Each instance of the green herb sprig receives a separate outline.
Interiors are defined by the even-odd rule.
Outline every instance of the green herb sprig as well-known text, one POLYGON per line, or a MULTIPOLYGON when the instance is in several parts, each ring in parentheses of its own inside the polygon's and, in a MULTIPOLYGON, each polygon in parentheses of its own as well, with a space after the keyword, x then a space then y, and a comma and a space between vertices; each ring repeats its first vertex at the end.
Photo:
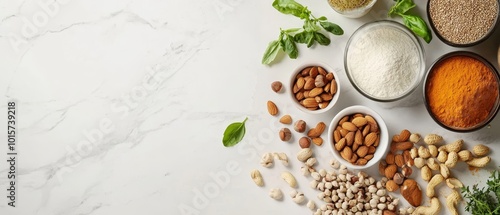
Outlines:
POLYGON ((492 174, 487 182, 487 187, 480 189, 477 186, 477 184, 473 185, 472 190, 467 186, 462 188, 462 193, 464 197, 468 199, 466 207, 466 211, 470 212, 474 215, 500 215, 500 171, 496 169, 492 174))
POLYGON ((423 38, 427 43, 430 43, 432 39, 432 34, 426 22, 419 16, 411 15, 407 14, 407 12, 416 6, 413 0, 396 0, 396 4, 392 6, 388 14, 390 16, 394 15, 398 15, 402 17, 405 25, 411 30, 418 36, 423 38))
POLYGON ((327 36, 320 32, 322 29, 335 35, 343 35, 344 32, 342 28, 336 24, 329 22, 326 17, 322 16, 318 18, 314 17, 309 9, 293 0, 275 0, 272 5, 275 9, 284 14, 292 15, 304 20, 303 28, 295 28, 284 30, 280 28, 280 34, 277 40, 270 42, 262 58, 262 64, 270 64, 275 60, 279 52, 283 51, 292 59, 296 59, 298 56, 298 51, 296 43, 306 44, 309 49, 315 42, 321 45, 325 46, 330 44, 331 40, 327 36))
POLYGON ((231 124, 225 129, 222 142, 225 147, 231 147, 239 143, 243 138, 246 132, 245 123, 246 122, 248 118, 244 118, 246 119, 242 122, 236 122, 231 124))

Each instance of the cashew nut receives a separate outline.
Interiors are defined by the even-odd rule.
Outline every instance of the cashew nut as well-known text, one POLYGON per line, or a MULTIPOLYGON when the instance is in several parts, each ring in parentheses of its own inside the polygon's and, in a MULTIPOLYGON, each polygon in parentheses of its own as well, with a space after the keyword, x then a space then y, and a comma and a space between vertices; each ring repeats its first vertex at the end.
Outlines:
POLYGON ((463 150, 459 152, 458 155, 460 161, 465 161, 463 162, 470 161, 473 157, 473 156, 471 152, 467 150, 463 150))
POLYGON ((415 168, 416 167, 420 169, 426 165, 426 161, 422 158, 420 157, 418 157, 414 159, 415 168))
POLYGON ((450 151, 452 152, 449 152, 448 157, 445 163, 445 165, 449 168, 453 168, 457 164, 458 158, 458 153, 454 151, 450 151))
POLYGON ((490 150, 489 147, 486 146, 482 144, 478 144, 473 147, 472 151, 474 154, 475 155, 480 157, 485 156, 488 154, 489 154, 490 150))
POLYGON ((281 174, 281 178, 286 181, 289 185, 289 186, 293 188, 297 187, 297 182, 295 178, 290 172, 286 171, 281 174))
POLYGON ((292 199, 296 204, 300 204, 304 202, 305 200, 305 198, 304 193, 296 191, 297 190, 292 190, 290 193, 290 195, 292 199))
POLYGON ((426 195, 430 198, 435 196, 435 187, 441 183, 444 179, 442 175, 440 174, 435 174, 437 175, 433 176, 431 180, 430 180, 428 185, 426 189, 426 195))
POLYGON ((263 186, 264 184, 264 182, 261 174, 258 169, 253 169, 250 174, 251 176, 251 177, 257 186, 263 186))
POLYGON ((340 162, 335 159, 331 159, 330 162, 330 166, 335 169, 339 169, 340 167, 340 162))
POLYGON ((452 215, 458 215, 458 212, 456 208, 457 203, 461 200, 461 196, 460 195, 456 190, 452 190, 452 193, 446 197, 446 204, 448 209, 452 215))
POLYGON ((444 151, 439 151, 437 158, 438 161, 442 163, 445 163, 447 159, 448 155, 448 153, 444 151))
POLYGON ((478 158, 474 158, 471 160, 467 162, 466 162, 469 166, 481 168, 485 166, 490 162, 491 158, 489 156, 485 156, 485 157, 478 158))
POLYGON ((415 215, 438 215, 441 209, 441 205, 438 198, 434 197, 431 200, 431 205, 429 206, 420 206, 416 208, 412 214, 415 215))
POLYGON ((464 186, 462 182, 459 180, 455 178, 450 178, 446 179, 446 182, 447 186, 451 188, 452 189, 458 188, 462 188, 464 186))
POLYGON ((421 170, 421 176, 423 180, 428 181, 431 179, 432 175, 432 173, 429 167, 427 166, 423 166, 421 170))
POLYGON ((271 167, 273 164, 273 158, 272 153, 265 153, 262 157, 260 162, 263 167, 271 167))
POLYGON ((451 152, 455 152, 458 153, 461 149, 464 143, 465 142, 461 139, 459 139, 452 143, 441 146, 438 150, 441 151, 445 151, 449 153, 451 152))
POLYGON ((436 146, 434 145, 429 145, 428 148, 431 155, 431 156, 435 158, 435 156, 436 158, 438 154, 438 150, 436 146))
POLYGON ((436 162, 434 158, 429 158, 427 161, 427 166, 432 170, 436 170, 437 172, 440 168, 440 165, 436 162))
POLYGON ((281 161, 284 166, 288 166, 289 164, 287 155, 284 153, 274 153, 274 158, 281 161))
POLYGON ((431 157, 431 153, 430 153, 429 149, 423 146, 420 146, 418 149, 418 156, 422 158, 426 159, 430 157, 431 157))
POLYGON ((278 188, 274 188, 270 190, 269 195, 272 198, 276 200, 279 200, 283 198, 283 194, 281 190, 278 188))
POLYGON ((312 155, 313 153, 311 149, 309 148, 303 148, 305 149, 301 149, 297 155, 297 159, 302 162, 306 162, 308 158, 309 159, 312 155))
POLYGON ((449 168, 445 165, 443 164, 439 164, 440 166, 440 172, 441 174, 445 179, 449 177, 450 176, 450 172, 449 168))

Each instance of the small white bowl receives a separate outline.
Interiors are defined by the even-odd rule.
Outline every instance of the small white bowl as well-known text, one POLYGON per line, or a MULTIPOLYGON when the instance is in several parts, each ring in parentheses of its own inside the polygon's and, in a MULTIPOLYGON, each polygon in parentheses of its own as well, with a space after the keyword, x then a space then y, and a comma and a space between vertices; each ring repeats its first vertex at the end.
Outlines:
POLYGON ((335 11, 345 17, 350 18, 359 18, 367 14, 372 8, 375 4, 376 4, 377 0, 373 0, 367 5, 366 6, 354 9, 348 10, 343 11, 337 8, 328 0, 327 1, 334 11, 335 11))
POLYGON ((389 147, 389 136, 387 127, 384 121, 380 115, 376 112, 368 107, 364 106, 357 105, 348 107, 339 112, 332 120, 329 126, 328 131, 328 143, 331 150, 333 154, 334 158, 344 165, 349 169, 365 169, 370 167, 379 162, 385 155, 389 147), (358 113, 370 115, 377 121, 380 131, 380 141, 372 159, 365 165, 361 166, 352 164, 342 158, 340 154, 335 148, 333 143, 334 141, 333 133, 338 123, 344 116, 349 115, 355 114, 358 113))
POLYGON ((290 98, 297 108, 302 111, 306 113, 317 114, 324 113, 332 109, 332 108, 338 100, 340 93, 340 88, 341 90, 339 79, 339 77, 336 71, 330 66, 329 65, 322 62, 317 62, 313 61, 311 62, 305 63, 295 69, 291 76, 290 75, 289 86, 290 91, 289 94, 290 98), (296 76, 299 73, 304 69, 313 66, 319 66, 323 68, 328 72, 334 73, 333 74, 337 84, 337 91, 335 94, 327 107, 323 109, 314 110, 310 110, 301 105, 297 100, 293 92, 293 88, 296 76))

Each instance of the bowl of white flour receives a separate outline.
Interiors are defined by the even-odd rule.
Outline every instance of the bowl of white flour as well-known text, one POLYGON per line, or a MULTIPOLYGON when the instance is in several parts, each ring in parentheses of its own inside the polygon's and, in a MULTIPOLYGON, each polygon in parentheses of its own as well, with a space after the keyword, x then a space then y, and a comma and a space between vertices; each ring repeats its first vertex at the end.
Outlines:
POLYGON ((418 87, 425 73, 425 56, 422 45, 416 36, 404 26, 398 22, 384 20, 368 23, 362 26, 352 34, 346 46, 344 58, 344 64, 347 75, 352 85, 364 96, 372 100, 380 102, 391 102, 399 100, 409 95, 418 87))

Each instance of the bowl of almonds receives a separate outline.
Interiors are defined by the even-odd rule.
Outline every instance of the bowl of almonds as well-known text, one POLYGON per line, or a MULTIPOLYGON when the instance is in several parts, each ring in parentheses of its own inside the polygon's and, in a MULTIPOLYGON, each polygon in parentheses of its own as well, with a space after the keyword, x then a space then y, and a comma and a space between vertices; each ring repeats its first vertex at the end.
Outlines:
POLYGON ((344 109, 337 114, 331 121, 328 132, 328 142, 334 157, 342 164, 352 169, 365 169, 379 162, 386 153, 389 146, 389 136, 387 127, 384 121, 378 113, 367 107, 363 106, 352 106, 344 109))
POLYGON ((291 99, 301 111, 308 113, 322 113, 326 112, 332 108, 338 99, 339 95, 339 88, 338 75, 331 67, 324 63, 318 62, 310 62, 312 63, 307 63, 297 68, 292 74, 290 79, 291 99))

